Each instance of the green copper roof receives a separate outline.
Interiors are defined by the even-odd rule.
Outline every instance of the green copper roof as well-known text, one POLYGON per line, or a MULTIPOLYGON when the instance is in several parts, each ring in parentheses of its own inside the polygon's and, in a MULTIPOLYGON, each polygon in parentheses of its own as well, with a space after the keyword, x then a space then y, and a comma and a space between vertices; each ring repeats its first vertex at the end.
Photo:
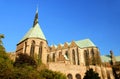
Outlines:
POLYGON ((20 42, 21 42, 26 39, 29 38, 33 37, 36 38, 40 38, 46 40, 46 39, 38 23, 35 25, 35 26, 30 29, 22 39, 20 42))
POLYGON ((110 62, 111 60, 110 55, 103 55, 105 56, 101 56, 102 63, 103 62, 110 62))
MULTIPOLYGON (((110 55, 103 55, 105 56, 101 56, 102 62, 110 62, 111 60, 110 55)), ((120 61, 120 56, 115 56, 116 61, 120 61)))
POLYGON ((91 47, 96 47, 93 42, 89 39, 87 39, 83 40, 75 41, 75 42, 80 48, 91 47))
POLYGON ((120 61, 120 56, 116 56, 115 55, 116 61, 120 61))
MULTIPOLYGON (((80 47, 80 48, 91 47, 96 47, 94 43, 89 39, 85 39, 83 40, 75 41, 76 45, 80 47)), ((69 46, 71 43, 70 41, 70 43, 66 42, 69 46)), ((60 43, 59 45, 63 46, 65 45, 60 43)))

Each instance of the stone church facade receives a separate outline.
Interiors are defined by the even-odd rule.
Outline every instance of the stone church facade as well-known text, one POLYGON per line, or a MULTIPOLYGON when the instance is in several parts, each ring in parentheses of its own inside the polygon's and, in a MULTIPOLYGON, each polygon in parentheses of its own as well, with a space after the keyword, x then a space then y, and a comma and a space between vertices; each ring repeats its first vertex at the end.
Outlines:
POLYGON ((114 79, 113 72, 111 67, 108 67, 101 64, 103 63, 102 61, 98 47, 89 39, 80 40, 76 41, 66 42, 63 44, 48 46, 48 44, 47 40, 44 35, 42 31, 38 22, 38 11, 36 11, 36 13, 33 25, 31 28, 20 41, 17 45, 16 52, 16 54, 22 53, 26 53, 32 57, 37 57, 37 59, 41 60, 48 68, 54 71, 59 71, 65 74, 66 74, 67 78, 70 79, 83 79, 84 76, 86 71, 90 68, 94 68, 92 69, 97 72, 101 78, 102 79, 114 79), (36 55, 38 56, 35 56, 36 55))

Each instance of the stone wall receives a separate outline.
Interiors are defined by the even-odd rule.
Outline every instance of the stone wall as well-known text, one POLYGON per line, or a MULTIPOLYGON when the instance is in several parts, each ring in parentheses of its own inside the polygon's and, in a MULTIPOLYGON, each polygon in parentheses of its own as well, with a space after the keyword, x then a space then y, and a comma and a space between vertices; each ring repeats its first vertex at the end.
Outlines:
POLYGON ((84 76, 86 71, 86 67, 84 66, 73 65, 61 63, 60 62, 56 63, 50 62, 52 63, 48 63, 48 68, 54 71, 59 71, 65 74, 66 74, 66 76, 69 74, 71 74, 73 78, 74 79, 76 79, 76 74, 80 74, 81 78, 82 79, 83 79, 84 76))
POLYGON ((69 75, 67 74, 71 74, 73 78, 74 79, 76 79, 76 74, 80 74, 81 78, 82 79, 84 78, 85 74, 86 71, 90 68, 91 68, 96 72, 98 73, 101 79, 115 79, 112 72, 112 68, 107 68, 103 66, 92 66, 94 65, 89 66, 85 66, 75 65, 67 64, 59 62, 51 62, 49 63, 48 64, 48 68, 54 71, 59 71, 63 73, 67 76, 69 75))

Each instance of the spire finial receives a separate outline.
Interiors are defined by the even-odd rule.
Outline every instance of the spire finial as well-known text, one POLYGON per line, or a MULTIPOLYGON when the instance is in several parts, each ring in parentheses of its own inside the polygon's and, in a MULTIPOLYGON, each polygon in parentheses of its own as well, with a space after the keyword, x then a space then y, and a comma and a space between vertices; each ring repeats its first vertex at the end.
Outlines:
POLYGON ((38 23, 38 7, 37 7, 35 16, 34 20, 33 27, 38 23))
POLYGON ((36 13, 38 13, 38 5, 37 3, 36 13))

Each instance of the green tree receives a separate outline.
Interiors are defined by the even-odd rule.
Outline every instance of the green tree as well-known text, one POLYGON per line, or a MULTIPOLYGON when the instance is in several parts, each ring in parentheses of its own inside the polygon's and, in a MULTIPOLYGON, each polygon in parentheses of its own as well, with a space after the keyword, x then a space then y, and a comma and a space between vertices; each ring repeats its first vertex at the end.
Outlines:
POLYGON ((66 79, 66 77, 63 73, 59 72, 56 72, 48 69, 45 69, 41 70, 40 74, 43 79, 45 78, 46 79, 66 79))
POLYGON ((15 61, 14 64, 15 67, 20 67, 31 66, 35 68, 37 67, 37 64, 35 60, 31 57, 26 54, 21 53, 19 54, 18 55, 18 56, 15 61))
POLYGON ((14 68, 14 70, 12 76, 9 78, 14 79, 42 79, 40 76, 39 72, 34 68, 31 66, 26 66, 22 68, 22 67, 17 68, 19 67, 14 68))
POLYGON ((98 74, 99 73, 94 72, 93 69, 88 69, 90 70, 87 70, 83 79, 100 79, 100 78, 98 74))
POLYGON ((9 58, 7 54, 4 52, 0 52, 0 79, 7 79, 11 76, 13 68, 12 62, 9 58))
POLYGON ((5 37, 2 35, 0 35, 0 79, 9 79, 10 75, 11 76, 13 68, 12 62, 9 58, 7 52, 6 54, 5 49, 2 43, 1 38, 5 37))
POLYGON ((4 36, 3 34, 0 34, 0 45, 2 45, 3 44, 1 39, 5 37, 4 36))
POLYGON ((5 48, 3 46, 2 38, 4 38, 4 35, 2 34, 0 34, 0 52, 5 52, 5 48))

